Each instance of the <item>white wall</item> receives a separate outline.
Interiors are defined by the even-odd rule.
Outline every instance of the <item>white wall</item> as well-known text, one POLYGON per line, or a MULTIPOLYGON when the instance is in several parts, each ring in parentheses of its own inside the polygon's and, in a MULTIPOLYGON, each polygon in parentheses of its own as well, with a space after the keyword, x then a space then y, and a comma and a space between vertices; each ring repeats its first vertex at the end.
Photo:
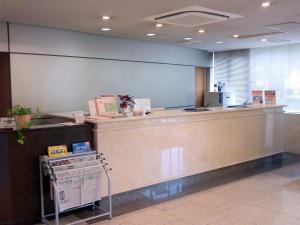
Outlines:
POLYGON ((300 154, 300 114, 292 113, 285 113, 285 141, 286 151, 300 154))
POLYGON ((44 112, 65 111, 87 109, 87 101, 95 96, 108 93, 119 94, 131 94, 137 97, 150 97, 154 107, 177 106, 194 104, 195 96, 195 87, 194 83, 195 77, 195 66, 210 66, 212 56, 208 52, 194 49, 134 40, 115 38, 77 32, 16 24, 10 24, 12 95, 13 105, 18 104, 30 106, 34 109, 38 108, 44 112))
POLYGON ((116 59, 155 62, 193 65, 210 67, 211 63, 212 54, 204 51, 188 48, 142 41, 117 38, 96 35, 78 32, 32 26, 28 26, 17 24, 11 24, 10 29, 11 39, 10 37, 11 47, 11 52, 20 52, 76 56, 116 59))
POLYGON ((129 94, 139 98, 150 97, 154 107, 174 106, 183 105, 193 105, 195 100, 195 69, 191 66, 185 66, 117 61, 108 61, 104 60, 45 56, 11 54, 12 80, 12 96, 14 104, 20 104, 32 107, 33 109, 38 108, 46 112, 72 111, 84 109, 87 110, 87 100, 92 99, 96 96, 102 94, 129 94))
POLYGON ((2 22, 0 22, 0 51, 5 52, 9 51, 8 50, 8 46, 7 31, 7 27, 6 23, 2 22))

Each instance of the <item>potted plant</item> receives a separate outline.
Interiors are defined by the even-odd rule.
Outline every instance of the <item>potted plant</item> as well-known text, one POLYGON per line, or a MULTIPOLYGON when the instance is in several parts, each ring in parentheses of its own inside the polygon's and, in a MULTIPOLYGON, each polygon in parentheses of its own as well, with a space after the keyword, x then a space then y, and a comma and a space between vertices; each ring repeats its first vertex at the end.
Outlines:
POLYGON ((118 95, 120 102, 120 107, 124 114, 128 116, 130 116, 130 114, 132 110, 131 109, 135 103, 133 99, 133 96, 125 95, 118 95))
POLYGON ((25 137, 22 132, 22 129, 26 129, 30 128, 31 124, 32 115, 32 111, 31 108, 23 107, 19 105, 15 105, 17 106, 13 106, 12 109, 8 110, 7 116, 15 118, 14 119, 16 124, 17 138, 18 143, 23 144, 24 144, 25 138, 25 137))

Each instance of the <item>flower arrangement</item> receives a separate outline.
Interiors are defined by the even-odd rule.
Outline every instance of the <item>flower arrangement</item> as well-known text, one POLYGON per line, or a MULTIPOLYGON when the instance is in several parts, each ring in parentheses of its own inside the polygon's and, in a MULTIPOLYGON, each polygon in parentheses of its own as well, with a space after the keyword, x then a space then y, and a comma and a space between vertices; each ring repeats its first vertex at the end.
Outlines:
POLYGON ((124 109, 128 107, 129 106, 133 106, 135 104, 133 98, 133 96, 125 95, 118 95, 120 102, 120 108, 124 109))

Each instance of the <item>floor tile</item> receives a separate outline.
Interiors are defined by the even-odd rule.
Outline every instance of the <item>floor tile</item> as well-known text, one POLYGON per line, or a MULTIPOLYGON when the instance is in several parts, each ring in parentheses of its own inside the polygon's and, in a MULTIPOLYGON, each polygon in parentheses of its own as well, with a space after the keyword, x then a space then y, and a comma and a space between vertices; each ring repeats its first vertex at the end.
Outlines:
POLYGON ((148 208, 136 211, 125 215, 125 220, 134 225, 139 225, 143 224, 148 225, 163 225, 171 222, 176 220, 177 218, 174 216, 156 208, 152 207, 148 208))
POLYGON ((239 206, 231 208, 227 210, 225 210, 225 213, 227 213, 231 216, 236 217, 240 219, 249 223, 254 223, 262 220, 269 216, 271 216, 275 214, 275 213, 270 210, 258 207, 259 206, 243 205, 239 205, 239 206))
POLYGON ((175 221, 174 221, 170 223, 166 224, 167 225, 195 225, 197 224, 193 224, 183 220, 177 220, 175 221))
POLYGON ((265 202, 261 207, 265 206, 265 209, 268 209, 276 213, 283 213, 289 216, 300 220, 300 203, 293 202, 284 200, 272 200, 265 202))
POLYGON ((265 219, 254 224, 252 225, 299 225, 299 220, 297 220, 282 214, 281 214, 274 216, 265 218, 265 219))
POLYGON ((178 219, 180 219, 189 223, 197 225, 206 225, 219 220, 227 216, 223 213, 216 210, 213 210, 203 206, 202 204, 199 204, 191 202, 192 203, 187 203, 177 207, 167 210, 165 211, 168 213, 172 215, 178 219))
POLYGON ((154 206, 156 208, 162 210, 166 210, 177 207, 178 206, 182 205, 189 202, 188 197, 182 197, 180 198, 164 202, 154 206))
POLYGON ((210 208, 214 208, 219 205, 228 203, 231 199, 221 195, 222 194, 215 194, 214 192, 206 191, 205 192, 201 192, 194 194, 191 195, 186 198, 189 201, 200 204, 206 207, 210 208))
POLYGON ((251 222, 251 224, 245 221, 244 221, 237 217, 229 216, 227 217, 226 217, 218 221, 214 222, 208 225, 253 225, 251 222))

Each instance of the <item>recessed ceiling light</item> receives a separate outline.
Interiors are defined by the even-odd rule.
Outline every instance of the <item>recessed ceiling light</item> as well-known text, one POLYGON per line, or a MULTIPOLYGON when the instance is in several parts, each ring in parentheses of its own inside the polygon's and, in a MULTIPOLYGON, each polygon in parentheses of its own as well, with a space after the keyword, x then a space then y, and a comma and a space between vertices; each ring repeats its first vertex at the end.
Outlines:
POLYGON ((203 29, 201 29, 197 32, 200 33, 205 33, 205 30, 203 29))
POLYGON ((190 37, 185 37, 184 40, 192 40, 192 38, 190 37))
POLYGON ((155 36, 157 34, 152 33, 148 33, 145 35, 150 36, 155 36))
POLYGON ((262 43, 263 42, 269 41, 268 40, 264 38, 265 39, 261 39, 262 43))
POLYGON ((217 41, 216 44, 222 44, 224 42, 220 41, 217 41))
POLYGON ((100 29, 103 31, 110 31, 111 29, 112 28, 105 27, 100 29))
POLYGON ((155 26, 159 28, 164 26, 162 25, 164 24, 159 23, 155 25, 155 26))
POLYGON ((103 18, 101 19, 105 20, 109 20, 110 18, 110 16, 105 15, 101 17, 103 18))
POLYGON ((269 7, 270 6, 270 2, 263 2, 262 5, 262 7, 269 7))
POLYGON ((237 34, 236 34, 231 37, 235 38, 239 38, 241 36, 237 34))

